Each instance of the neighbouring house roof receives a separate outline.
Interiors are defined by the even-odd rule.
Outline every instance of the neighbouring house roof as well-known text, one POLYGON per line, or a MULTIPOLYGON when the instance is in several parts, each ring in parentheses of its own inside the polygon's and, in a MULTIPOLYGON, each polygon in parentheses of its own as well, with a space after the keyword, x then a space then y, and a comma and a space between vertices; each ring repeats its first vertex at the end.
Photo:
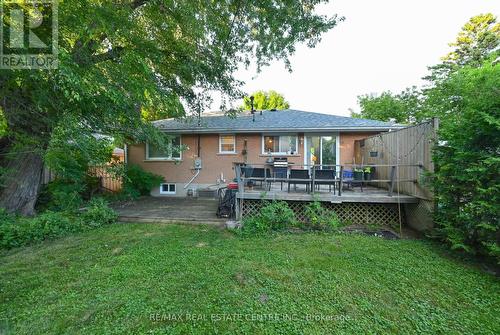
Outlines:
POLYGON ((179 133, 214 133, 247 132, 318 132, 329 131, 387 131, 391 129, 398 129, 404 127, 393 123, 374 120, 362 119, 318 113, 302 111, 290 109, 273 111, 266 110, 261 112, 257 110, 253 116, 250 112, 245 112, 235 117, 231 117, 223 115, 218 115, 202 116, 200 121, 198 118, 174 119, 169 119, 154 121, 154 125, 166 132, 179 133))

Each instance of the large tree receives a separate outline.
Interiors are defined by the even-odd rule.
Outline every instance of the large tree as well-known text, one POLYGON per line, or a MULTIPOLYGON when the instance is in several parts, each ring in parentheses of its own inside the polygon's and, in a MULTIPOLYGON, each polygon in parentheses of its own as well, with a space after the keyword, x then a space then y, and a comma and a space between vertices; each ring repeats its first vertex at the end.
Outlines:
POLYGON ((500 263, 500 179, 499 175, 500 167, 500 66, 487 59, 480 67, 466 66, 455 72, 428 92, 428 105, 440 119, 439 135, 441 142, 435 149, 433 158, 436 168, 434 176, 434 190, 437 204, 436 221, 438 234, 455 249, 460 249, 476 254, 493 256, 500 263))
POLYGON ((500 23, 497 23, 497 18, 491 13, 487 13, 474 16, 464 25, 458 34, 454 42, 448 44, 453 48, 448 54, 443 57, 441 63, 429 67, 430 74, 423 78, 428 80, 432 86, 443 80, 445 80, 453 73, 460 70, 464 66, 478 67, 482 65, 486 59, 500 57, 500 23))
MULTIPOLYGON (((269 110, 274 109, 279 110, 288 109, 290 106, 288 102, 283 95, 273 90, 268 91, 268 92, 260 90, 255 92, 250 95, 254 97, 253 108, 257 110, 269 110)), ((250 110, 252 106, 250 96, 245 96, 243 100, 243 104, 240 109, 246 110, 250 110)))
MULTIPOLYGON (((162 138, 145 119, 155 119, 155 113, 163 116, 178 116, 201 111, 205 105, 209 91, 215 90, 230 98, 242 97, 241 83, 232 75, 240 65, 255 62, 259 69, 273 59, 283 60, 286 65, 298 42, 305 42, 312 48, 319 42, 322 34, 336 25, 338 18, 315 15, 314 8, 325 0, 203 1, 149 0, 107 1, 70 0, 59 3, 59 68, 55 70, 2 70, 0 78, 0 105, 8 125, 7 135, 1 141, 3 176, 0 205, 9 210, 32 215, 39 188, 44 159, 51 150, 60 150, 67 143, 78 146, 78 141, 90 140, 92 133, 97 132, 138 141, 147 139, 162 144, 162 138)), ((2 16, 2 26, 10 22, 2 16)), ((15 4, 5 3, 4 10, 15 4)))
POLYGON ((465 66, 480 67, 488 60, 494 60, 500 56, 500 25, 493 14, 487 13, 472 17, 462 28, 455 41, 448 45, 453 49, 443 57, 441 63, 429 67, 429 73, 424 79, 428 81, 428 85, 421 91, 415 87, 407 88, 398 94, 387 91, 380 94, 369 94, 358 96, 358 102, 360 109, 359 113, 351 112, 351 116, 359 118, 375 119, 384 121, 395 120, 396 122, 409 124, 422 121, 423 119, 441 115, 445 111, 437 111, 443 104, 432 100, 435 95, 431 91, 465 66))
POLYGON ((409 124, 420 121, 422 118, 421 107, 422 99, 421 92, 415 87, 410 87, 396 95, 388 90, 379 95, 375 94, 370 94, 358 96, 358 102, 360 109, 360 113, 351 112, 351 117, 388 121, 392 120, 398 123, 409 124))

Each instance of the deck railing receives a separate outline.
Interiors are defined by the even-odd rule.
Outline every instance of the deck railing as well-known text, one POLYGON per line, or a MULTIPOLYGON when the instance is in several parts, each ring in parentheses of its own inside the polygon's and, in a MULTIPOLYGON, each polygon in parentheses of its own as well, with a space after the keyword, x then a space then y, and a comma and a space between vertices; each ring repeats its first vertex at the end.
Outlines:
POLYGON ((398 178, 400 169, 415 169, 419 170, 424 167, 419 164, 382 164, 360 165, 353 164, 331 165, 327 164, 321 165, 293 164, 288 166, 286 177, 278 176, 272 172, 273 168, 272 163, 234 163, 236 178, 239 193, 243 194, 245 185, 250 181, 255 182, 260 182, 270 188, 271 184, 276 182, 292 184, 297 183, 310 185, 311 192, 314 192, 316 186, 327 181, 338 185, 336 188, 339 196, 341 196, 344 183, 349 183, 358 184, 362 187, 369 183, 387 183, 388 195, 392 196, 396 186, 402 183, 416 183, 419 181, 414 178, 398 178), (308 178, 290 178, 290 168, 309 171, 308 178), (316 179, 316 173, 320 170, 334 170, 333 178, 329 179, 316 179), (389 176, 389 178, 365 178, 368 174, 367 169, 374 170, 376 175, 389 176), (250 171, 258 167, 262 173, 258 176, 249 176, 243 171, 250 171), (361 179, 349 178, 345 177, 347 171, 356 172, 361 175, 361 179), (390 173, 380 173, 376 171, 387 170, 390 173))

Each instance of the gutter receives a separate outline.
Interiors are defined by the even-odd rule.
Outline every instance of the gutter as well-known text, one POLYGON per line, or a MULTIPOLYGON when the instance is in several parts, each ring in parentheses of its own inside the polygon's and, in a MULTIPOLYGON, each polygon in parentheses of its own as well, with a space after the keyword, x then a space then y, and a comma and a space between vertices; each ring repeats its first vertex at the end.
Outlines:
POLYGON ((276 128, 244 129, 213 128, 197 129, 169 129, 158 127, 161 131, 171 133, 193 134, 210 133, 226 133, 230 134, 239 133, 270 133, 281 132, 285 133, 298 132, 313 132, 317 133, 322 132, 355 132, 378 131, 388 131, 405 128, 405 126, 397 125, 389 127, 368 127, 364 128, 356 127, 348 128, 344 127, 340 128, 276 128))

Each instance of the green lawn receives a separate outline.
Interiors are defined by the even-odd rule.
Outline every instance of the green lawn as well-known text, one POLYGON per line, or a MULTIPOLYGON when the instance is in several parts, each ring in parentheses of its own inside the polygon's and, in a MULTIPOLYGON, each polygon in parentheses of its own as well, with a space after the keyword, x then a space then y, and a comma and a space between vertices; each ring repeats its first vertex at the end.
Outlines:
POLYGON ((229 232, 209 227, 169 225, 125 224, 115 225, 22 249, 12 250, 0 256, 0 331, 7 329, 14 334, 61 333, 109 334, 114 333, 202 334, 209 333, 280 333, 355 333, 467 333, 500 334, 500 282, 494 277, 446 256, 439 248, 428 242, 411 240, 396 241, 357 235, 286 234, 264 237, 242 239, 229 232))

